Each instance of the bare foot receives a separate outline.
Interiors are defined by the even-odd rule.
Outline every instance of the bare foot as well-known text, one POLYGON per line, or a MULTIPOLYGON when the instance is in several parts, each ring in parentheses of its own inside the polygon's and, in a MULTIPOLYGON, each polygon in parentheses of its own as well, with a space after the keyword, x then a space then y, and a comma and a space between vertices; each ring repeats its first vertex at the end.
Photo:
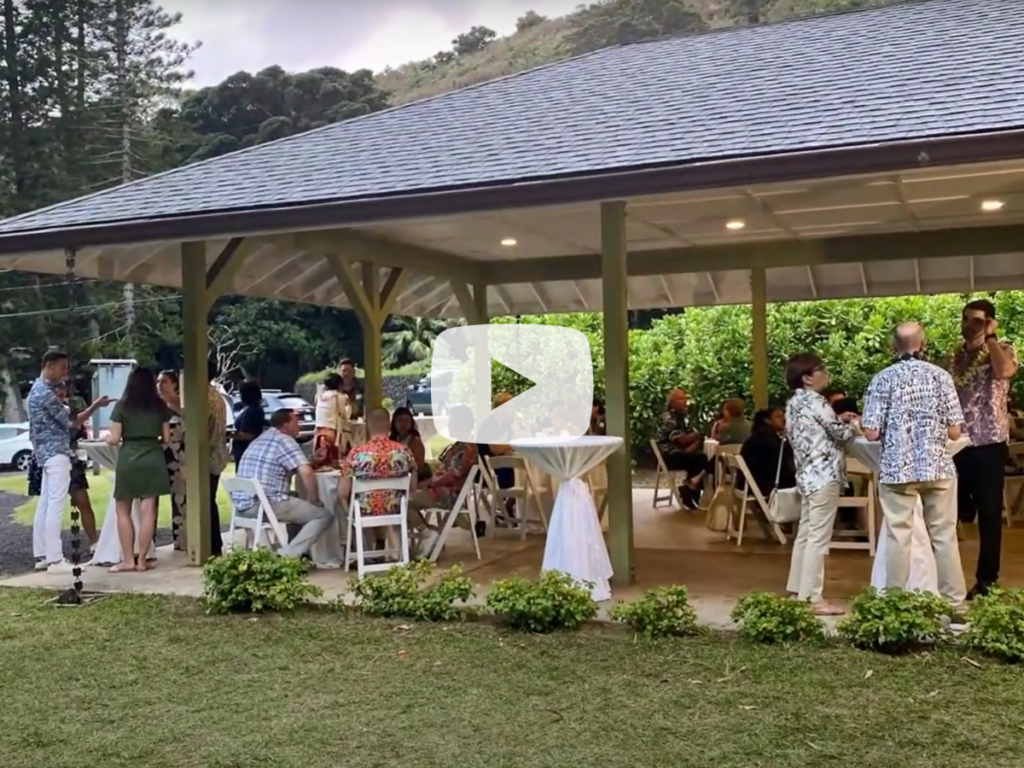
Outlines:
POLYGON ((136 570, 136 566, 132 563, 122 562, 108 569, 108 573, 132 572, 136 570))
POLYGON ((143 572, 152 568, 152 565, 147 562, 144 558, 140 558, 137 563, 135 569, 136 571, 143 572))
POLYGON ((823 601, 823 602, 814 603, 811 605, 811 609, 814 614, 818 616, 837 616, 845 614, 845 610, 842 608, 823 601))

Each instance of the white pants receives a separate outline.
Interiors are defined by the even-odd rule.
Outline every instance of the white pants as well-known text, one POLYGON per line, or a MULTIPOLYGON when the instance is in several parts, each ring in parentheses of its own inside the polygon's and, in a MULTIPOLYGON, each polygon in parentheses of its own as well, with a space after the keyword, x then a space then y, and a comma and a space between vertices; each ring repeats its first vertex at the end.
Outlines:
POLYGON ((49 458, 43 465, 40 494, 33 522, 33 544, 34 556, 38 559, 44 559, 48 564, 63 561, 62 531, 63 514, 68 505, 68 498, 71 469, 70 457, 66 455, 60 455, 49 458))
POLYGON ((801 498, 801 516, 792 552, 787 591, 797 595, 801 601, 819 602, 823 599, 824 575, 824 558, 829 548, 840 495, 839 482, 829 482, 822 488, 801 498))

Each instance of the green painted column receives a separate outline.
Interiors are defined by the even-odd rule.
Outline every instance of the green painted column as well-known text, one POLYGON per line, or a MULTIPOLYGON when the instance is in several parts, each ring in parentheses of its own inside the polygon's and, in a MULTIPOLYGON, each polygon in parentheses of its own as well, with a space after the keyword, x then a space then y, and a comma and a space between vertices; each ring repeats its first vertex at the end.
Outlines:
POLYGON ((608 435, 623 437, 624 447, 607 459, 609 534, 610 555, 614 572, 613 583, 621 585, 631 584, 635 578, 633 559, 634 552, 633 527, 629 376, 626 205, 623 201, 601 203, 601 236, 603 301, 606 426, 608 435))
POLYGON ((367 412, 371 409, 381 407, 383 398, 383 376, 382 327, 386 318, 380 315, 381 301, 380 274, 376 265, 365 262, 362 266, 362 286, 364 294, 370 304, 371 316, 365 319, 360 318, 363 333, 364 365, 364 407, 367 412))
POLYGON ((185 438, 185 476, 187 499, 186 525, 189 560, 192 565, 201 565, 209 559, 211 548, 210 532, 208 524, 210 503, 209 490, 210 464, 208 378, 207 271, 205 242, 188 242, 181 245, 183 344, 182 398, 183 402, 185 438))
POLYGON ((756 410, 768 408, 768 375, 767 330, 766 273, 765 268, 754 268, 751 273, 752 362, 752 386, 756 410))

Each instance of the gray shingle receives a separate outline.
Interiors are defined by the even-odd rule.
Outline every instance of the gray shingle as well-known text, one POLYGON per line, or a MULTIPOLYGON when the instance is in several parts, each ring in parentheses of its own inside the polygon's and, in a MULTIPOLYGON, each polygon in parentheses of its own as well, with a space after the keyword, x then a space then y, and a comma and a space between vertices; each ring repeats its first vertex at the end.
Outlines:
POLYGON ((885 8, 691 36, 613 48, 185 167, 122 187, 0 222, 0 233, 227 210, 332 201, 676 163, 1024 127, 1023 0, 926 0, 885 8))

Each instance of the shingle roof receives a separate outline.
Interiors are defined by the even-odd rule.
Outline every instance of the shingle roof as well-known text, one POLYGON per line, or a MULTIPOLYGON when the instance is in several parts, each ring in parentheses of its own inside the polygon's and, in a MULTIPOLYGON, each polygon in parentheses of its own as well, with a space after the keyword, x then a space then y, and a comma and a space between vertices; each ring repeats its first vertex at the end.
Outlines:
POLYGON ((227 155, 1 222, 0 233, 68 227, 198 213, 295 205, 499 184, 644 167, 990 131, 1024 126, 1024 20, 1020 0, 923 0, 870 10, 734 29, 612 48, 227 155))

